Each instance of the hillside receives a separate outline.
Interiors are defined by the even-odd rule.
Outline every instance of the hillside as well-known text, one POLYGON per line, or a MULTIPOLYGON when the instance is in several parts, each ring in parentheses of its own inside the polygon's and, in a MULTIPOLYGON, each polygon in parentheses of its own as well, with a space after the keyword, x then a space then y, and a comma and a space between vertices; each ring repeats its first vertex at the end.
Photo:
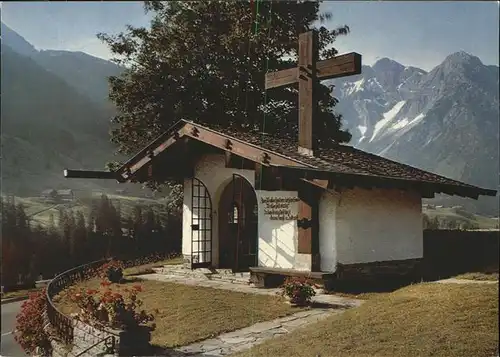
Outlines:
POLYGON ((117 76, 124 70, 113 63, 81 52, 42 50, 32 57, 39 65, 65 81, 74 88, 81 94, 85 95, 95 103, 100 105, 104 105, 108 109, 112 109, 112 104, 108 99, 108 95, 109 89, 107 79, 110 76, 117 76))
MULTIPOLYGON (((45 227, 49 225, 51 215, 57 225, 58 210, 71 210, 75 212, 81 211, 87 217, 92 207, 92 203, 99 200, 101 193, 96 192, 92 193, 86 193, 76 192, 76 198, 74 201, 58 203, 53 203, 38 197, 15 197, 16 204, 21 204, 24 208, 26 213, 32 222, 45 227)), ((112 202, 115 207, 119 207, 121 213, 124 219, 133 215, 133 211, 134 207, 140 207, 146 210, 150 208, 164 219, 167 217, 166 200, 163 196, 155 199, 142 198, 113 194, 107 194, 108 199, 112 202)))
POLYGON ((82 52, 77 52, 57 50, 38 50, 21 36, 4 24, 5 23, 1 23, 2 43, 8 46, 15 52, 19 54, 32 59, 45 70, 50 72, 64 81, 83 95, 87 97, 92 101, 100 106, 104 106, 108 109, 112 109, 112 104, 108 99, 108 77, 119 75, 124 69, 112 62, 95 57, 82 52))
MULTIPOLYGON (((58 51, 39 51, 22 37, 2 23, 2 76, 1 80, 2 98, 2 144, 3 148, 2 165, 2 193, 26 196, 36 195, 46 188, 98 189, 113 192, 119 185, 115 182, 100 180, 66 180, 61 173, 64 168, 84 169, 103 169, 106 162, 118 159, 113 154, 115 149, 109 140, 110 120, 115 111, 107 96, 108 86, 106 77, 119 74, 122 69, 111 62, 96 58, 80 52, 58 51)), ((140 195, 144 193, 140 186, 128 184, 119 186, 140 195)))
MULTIPOLYGON (((462 51, 447 56, 442 63, 429 72, 413 67, 408 67, 387 58, 377 61, 372 67, 364 65, 362 74, 331 82, 335 85, 334 94, 339 100, 336 110, 344 115, 344 124, 353 135, 350 144, 360 149, 452 178, 483 187, 496 189, 498 185, 499 159, 499 106, 498 67, 484 65, 478 58, 462 51)), ((467 209, 492 214, 498 213, 498 198, 482 198, 478 201, 442 196, 437 200, 450 205, 463 204, 467 209)))
MULTIPOLYGON (((95 168, 103 167, 104 161, 112 159, 113 148, 108 140, 108 124, 109 120, 104 111, 60 79, 42 68, 36 62, 13 51, 9 46, 2 44, 2 105, 1 109, 2 121, 3 160, 2 167, 3 184, 2 191, 12 193, 31 193, 47 187, 67 185, 61 173, 64 167, 81 168, 95 168)), ((96 186, 88 182, 89 187, 96 186)))

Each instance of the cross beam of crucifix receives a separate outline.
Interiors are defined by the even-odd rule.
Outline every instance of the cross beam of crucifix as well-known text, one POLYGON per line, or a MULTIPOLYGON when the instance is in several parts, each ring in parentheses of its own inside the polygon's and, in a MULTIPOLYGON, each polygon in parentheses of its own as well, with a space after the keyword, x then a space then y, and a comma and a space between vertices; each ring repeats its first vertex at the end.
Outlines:
POLYGON ((267 73, 265 77, 265 90, 283 86, 299 82, 299 152, 312 156, 317 144, 313 137, 313 127, 314 113, 317 107, 317 101, 314 91, 314 85, 315 81, 342 77, 359 74, 361 73, 361 55, 357 53, 350 53, 324 60, 318 62, 318 34, 316 29, 299 35, 298 67, 283 70, 275 72, 267 73))

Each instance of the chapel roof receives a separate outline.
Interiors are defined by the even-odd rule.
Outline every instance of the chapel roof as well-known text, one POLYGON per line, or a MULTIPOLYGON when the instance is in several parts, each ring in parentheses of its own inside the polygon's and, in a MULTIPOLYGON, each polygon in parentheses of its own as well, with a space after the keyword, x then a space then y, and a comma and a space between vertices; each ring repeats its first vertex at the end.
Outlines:
MULTIPOLYGON (((425 184, 427 188, 434 192, 440 192, 475 198, 479 195, 496 196, 496 190, 484 189, 410 166, 359 150, 349 145, 339 144, 332 148, 315 150, 313 157, 297 152, 297 142, 261 133, 222 128, 212 128, 197 123, 181 120, 147 146, 115 172, 128 180, 131 176, 129 168, 134 167, 134 173, 149 162, 148 158, 158 154, 167 149, 174 140, 174 136, 185 135, 191 139, 202 141, 206 144, 216 146, 224 150, 221 140, 230 141, 241 144, 253 150, 260 150, 264 153, 272 155, 275 160, 270 159, 269 166, 312 172, 332 174, 336 177, 342 177, 355 181, 356 179, 371 180, 375 179, 379 182, 390 182, 410 184, 425 184), (196 131, 203 131, 201 137, 196 131)), ((90 177, 85 175, 71 177, 90 177)), ((105 173, 104 178, 111 173, 105 173)))
POLYGON ((368 153, 345 144, 339 144, 332 148, 315 150, 314 156, 309 156, 298 152, 297 145, 293 141, 259 133, 240 132, 226 129, 216 130, 224 134, 278 153, 309 165, 319 170, 344 174, 364 175, 400 179, 404 179, 465 186, 476 187, 404 164, 384 158, 380 156, 368 153))

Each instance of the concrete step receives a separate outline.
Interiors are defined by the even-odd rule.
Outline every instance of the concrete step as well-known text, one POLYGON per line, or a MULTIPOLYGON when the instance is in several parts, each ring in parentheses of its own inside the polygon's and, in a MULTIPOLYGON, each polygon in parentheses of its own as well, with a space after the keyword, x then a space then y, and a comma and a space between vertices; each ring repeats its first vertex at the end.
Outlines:
POLYGON ((237 273, 233 273, 230 269, 211 269, 201 268, 192 270, 188 268, 177 266, 166 265, 166 266, 158 268, 153 268, 153 271, 158 274, 170 275, 185 278, 195 278, 211 280, 215 280, 249 285, 250 277, 250 272, 237 273))
POLYGON ((212 274, 207 276, 209 280, 214 280, 233 283, 238 284, 249 285, 250 281, 250 277, 238 276, 232 275, 234 276, 228 275, 212 274))

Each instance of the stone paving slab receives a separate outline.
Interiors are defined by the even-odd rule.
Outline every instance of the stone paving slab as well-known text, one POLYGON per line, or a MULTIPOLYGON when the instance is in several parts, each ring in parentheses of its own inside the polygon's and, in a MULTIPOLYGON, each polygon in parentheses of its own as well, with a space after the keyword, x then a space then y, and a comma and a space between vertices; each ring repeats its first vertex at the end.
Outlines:
POLYGON ((319 321, 330 316, 341 313, 347 309, 326 309, 316 309, 300 312, 290 316, 256 324, 249 327, 221 335, 217 337, 175 349, 168 356, 172 357, 183 356, 226 356, 242 350, 248 349, 269 339, 286 334, 297 329, 319 321))
MULTIPOLYGON (((164 356, 173 357, 197 356, 209 357, 226 356, 236 352, 248 349, 269 339, 283 335, 302 327, 319 321, 330 316, 341 313, 350 308, 361 305, 364 301, 333 295, 319 294, 312 298, 312 302, 323 306, 298 312, 292 315, 265 322, 261 322, 239 330, 222 334, 214 338, 205 340, 165 352, 164 356)), ((189 276, 181 277, 176 274, 149 274, 136 276, 140 279, 170 282, 194 286, 200 286, 252 294, 275 295, 280 294, 280 289, 257 288, 250 285, 236 284, 221 280, 211 280, 189 276)))

